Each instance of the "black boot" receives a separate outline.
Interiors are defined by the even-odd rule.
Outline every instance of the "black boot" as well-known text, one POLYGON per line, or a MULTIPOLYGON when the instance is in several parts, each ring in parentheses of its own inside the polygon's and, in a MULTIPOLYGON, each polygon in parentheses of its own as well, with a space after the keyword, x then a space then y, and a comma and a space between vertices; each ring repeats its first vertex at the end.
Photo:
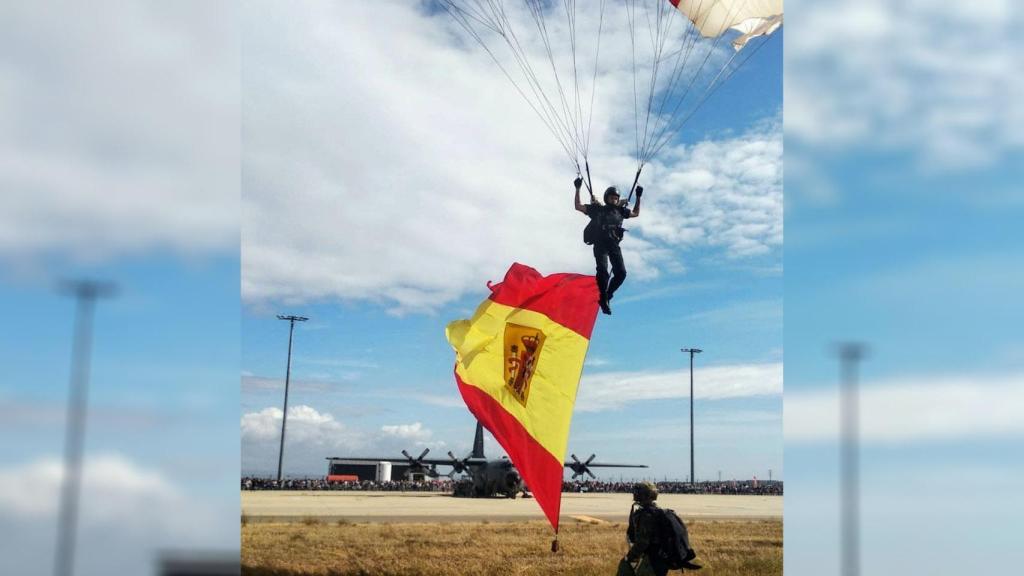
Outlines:
POLYGON ((611 315, 612 313, 607 297, 600 297, 599 304, 601 309, 603 313, 607 315, 611 315))

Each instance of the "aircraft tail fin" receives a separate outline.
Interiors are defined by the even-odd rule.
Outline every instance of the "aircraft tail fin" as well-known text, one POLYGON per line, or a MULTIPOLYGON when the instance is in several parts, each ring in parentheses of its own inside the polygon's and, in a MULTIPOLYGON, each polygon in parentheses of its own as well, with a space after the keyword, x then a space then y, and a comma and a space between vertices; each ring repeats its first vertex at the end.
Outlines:
POLYGON ((480 422, 478 420, 476 427, 474 442, 473 446, 472 457, 477 458, 484 458, 483 428, 480 422))

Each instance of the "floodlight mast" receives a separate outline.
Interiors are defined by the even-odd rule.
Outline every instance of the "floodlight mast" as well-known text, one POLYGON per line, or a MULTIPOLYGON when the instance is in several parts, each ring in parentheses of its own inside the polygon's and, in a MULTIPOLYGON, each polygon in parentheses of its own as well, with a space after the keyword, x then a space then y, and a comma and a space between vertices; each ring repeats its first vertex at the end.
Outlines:
POLYGON ((691 485, 695 484, 694 447, 694 390, 693 377, 694 355, 703 352, 703 349, 689 348, 682 348, 681 351, 689 354, 690 358, 690 474, 689 478, 691 485))
POLYGON ((866 348, 863 344, 854 342, 839 343, 838 350, 841 367, 840 396, 840 419, 841 431, 840 438, 841 540, 841 576, 860 576, 859 477, 859 414, 858 367, 866 352, 866 348))
POLYGON ((277 474, 277 481, 279 486, 282 479, 282 474, 283 454, 285 438, 288 403, 288 395, 290 380, 290 365, 293 335, 295 322, 303 322, 309 319, 306 317, 291 315, 277 315, 278 320, 286 320, 290 322, 288 349, 287 357, 285 391, 281 433, 277 474))
POLYGON ((65 433, 64 477, 62 482, 58 526, 58 536, 53 573, 57 576, 69 576, 73 571, 83 452, 95 303, 99 298, 113 296, 116 290, 112 283, 84 280, 71 280, 60 283, 59 290, 76 298, 76 307, 72 348, 67 425, 65 433))

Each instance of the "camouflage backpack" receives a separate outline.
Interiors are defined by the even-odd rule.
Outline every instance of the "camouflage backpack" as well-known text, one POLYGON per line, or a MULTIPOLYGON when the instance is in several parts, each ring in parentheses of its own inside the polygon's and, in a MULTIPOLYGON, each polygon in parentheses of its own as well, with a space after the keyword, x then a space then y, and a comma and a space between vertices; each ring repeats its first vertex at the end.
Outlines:
POLYGON ((684 523, 672 509, 655 508, 659 523, 659 544, 660 554, 666 561, 669 568, 674 570, 683 568, 684 563, 696 557, 696 553, 691 549, 687 529, 684 523))

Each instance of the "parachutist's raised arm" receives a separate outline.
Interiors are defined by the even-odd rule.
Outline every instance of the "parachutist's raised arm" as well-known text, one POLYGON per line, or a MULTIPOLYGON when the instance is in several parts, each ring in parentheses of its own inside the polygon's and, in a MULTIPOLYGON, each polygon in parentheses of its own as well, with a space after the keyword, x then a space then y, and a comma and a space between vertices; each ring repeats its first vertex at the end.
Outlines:
POLYGON ((644 190, 642 186, 636 186, 636 201, 633 209, 630 215, 631 218, 639 217, 641 198, 644 190))
POLYGON ((575 210, 580 212, 586 214, 587 212, 586 206, 581 203, 580 198, 580 190, 583 182, 581 178, 577 177, 573 182, 575 189, 575 193, 574 206, 575 210))

